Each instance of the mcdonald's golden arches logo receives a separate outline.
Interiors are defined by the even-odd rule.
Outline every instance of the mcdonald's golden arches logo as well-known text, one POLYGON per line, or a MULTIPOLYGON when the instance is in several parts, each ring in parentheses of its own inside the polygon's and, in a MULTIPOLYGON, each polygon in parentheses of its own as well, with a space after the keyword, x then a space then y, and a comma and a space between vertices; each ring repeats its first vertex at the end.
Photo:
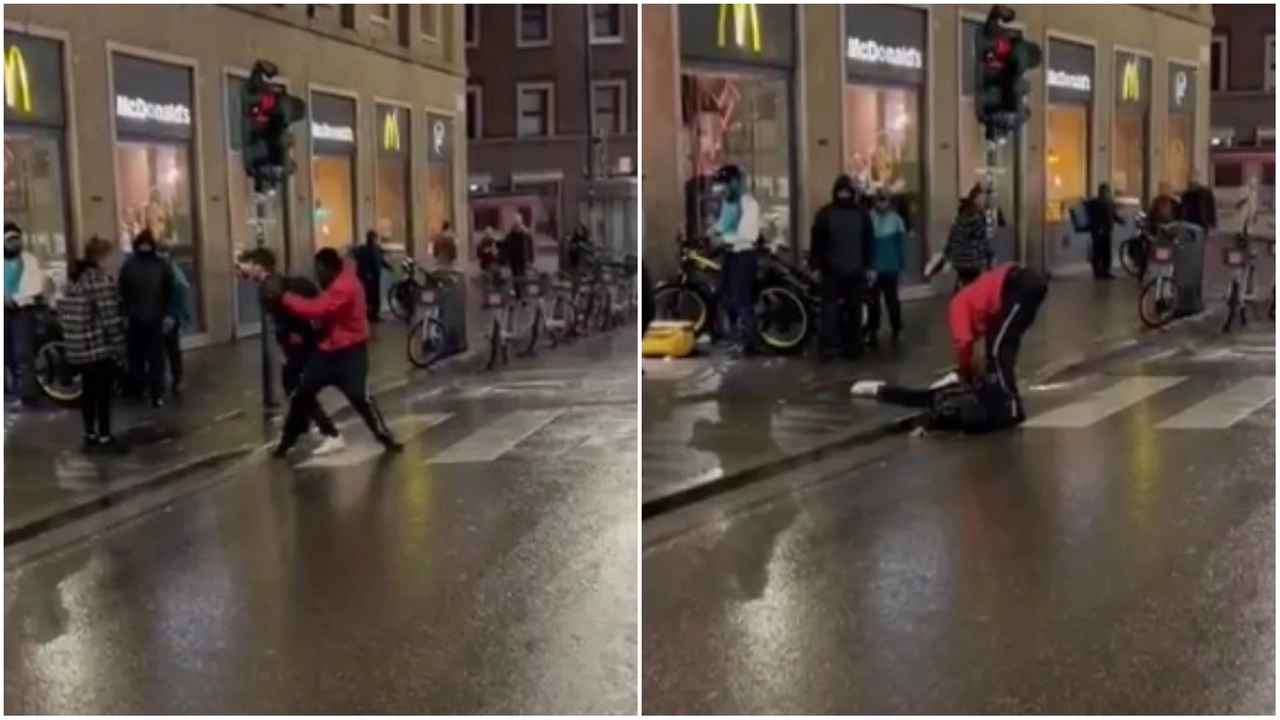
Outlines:
POLYGON ((382 131, 382 145, 384 150, 398 152, 401 150, 401 134, 399 120, 399 115, 397 111, 392 110, 384 115, 382 131))
POLYGON ((24 55, 18 46, 11 46, 5 50, 4 63, 4 82, 5 104, 8 109, 27 114, 32 112, 32 104, 30 82, 24 55))
POLYGON ((717 40, 719 48, 728 48, 730 40, 730 24, 732 27, 732 42, 737 48, 756 53, 761 53, 761 40, 758 8, 757 4, 734 3, 719 5, 717 24, 717 40))
POLYGON ((1125 63, 1122 73, 1121 82, 1121 100, 1127 102, 1141 102, 1141 81, 1139 59, 1130 57, 1125 63))

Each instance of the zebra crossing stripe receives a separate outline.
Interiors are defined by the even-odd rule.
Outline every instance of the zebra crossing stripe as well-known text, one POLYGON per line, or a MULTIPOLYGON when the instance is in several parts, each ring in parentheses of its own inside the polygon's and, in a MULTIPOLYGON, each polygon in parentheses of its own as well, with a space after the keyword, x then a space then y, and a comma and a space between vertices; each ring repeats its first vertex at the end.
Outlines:
MULTIPOLYGON (((374 441, 362 437, 359 441, 350 443, 345 449, 334 454, 311 458, 296 465, 300 469, 323 468, 342 468, 351 467, 371 461, 383 453, 383 448, 374 441)), ((401 416, 390 422, 394 432, 416 435, 445 422, 453 417, 453 413, 434 413, 401 416)), ((341 423, 339 428, 343 429, 351 423, 341 423)))
POLYGON ((1184 376, 1170 377, 1135 377, 1125 378, 1083 400, 1060 407, 1029 419, 1023 425, 1029 428, 1061 428, 1066 429, 1087 427, 1184 381, 1184 376))
POLYGON ((1157 429, 1207 430, 1228 428, 1270 403, 1275 397, 1275 378, 1259 376, 1249 378, 1211 396, 1157 425, 1157 429))
POLYGON ((429 460, 429 464, 453 464, 493 462, 567 411, 567 408, 520 410, 509 414, 457 442, 429 460))

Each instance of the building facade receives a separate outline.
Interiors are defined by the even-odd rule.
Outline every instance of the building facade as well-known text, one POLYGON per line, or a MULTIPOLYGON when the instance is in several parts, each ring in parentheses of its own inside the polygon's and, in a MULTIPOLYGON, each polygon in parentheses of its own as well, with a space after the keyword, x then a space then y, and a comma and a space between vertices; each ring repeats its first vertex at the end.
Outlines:
POLYGON ((32 5, 10 8, 5 17, 5 219, 21 223, 58 284, 67 262, 92 234, 116 239, 126 254, 133 234, 148 227, 166 241, 194 287, 199 311, 188 341, 194 344, 219 342, 256 332, 257 307, 253 290, 237 279, 233 261, 240 250, 255 244, 253 192, 241 166, 240 90, 256 59, 274 61, 288 90, 308 101, 308 118, 294 127, 296 173, 268 204, 265 240, 295 269, 309 272, 313 253, 320 247, 345 247, 372 228, 415 254, 424 254, 430 237, 465 212, 466 152, 459 132, 466 103, 462 12, 450 5, 223 5, 85 6, 32 5))
MULTIPOLYGON (((930 252, 940 249, 960 197, 979 179, 986 147, 973 105, 976 34, 987 5, 818 5, 715 4, 643 6, 645 83, 642 89, 645 258, 666 273, 675 268, 674 233, 704 228, 713 203, 706 178, 719 165, 732 161, 746 168, 766 215, 765 235, 785 240, 799 253, 808 246, 809 220, 829 198, 833 179, 846 172, 894 194, 915 236, 908 255, 908 274, 917 277, 930 252)), ((1070 231, 1066 209, 1106 181, 1133 198, 1149 198, 1162 179, 1181 187, 1205 165, 1209 134, 1207 70, 1211 20, 1207 6, 1084 6, 1016 5, 1018 29, 1044 47, 1044 66, 1031 74, 1031 118, 1020 134, 999 148, 998 201, 1008 223, 997 243, 997 253, 1056 271, 1086 267, 1087 239, 1070 231)))
POLYGON ((637 14, 635 5, 478 4, 465 6, 468 69, 467 127, 474 230, 506 225, 510 218, 496 211, 503 197, 537 198, 538 209, 529 220, 544 240, 555 241, 581 222, 591 226, 593 237, 617 248, 635 247, 637 195, 637 14), (595 181, 588 180, 588 165, 594 170, 595 181), (594 139, 591 135, 590 117, 594 117, 594 139))

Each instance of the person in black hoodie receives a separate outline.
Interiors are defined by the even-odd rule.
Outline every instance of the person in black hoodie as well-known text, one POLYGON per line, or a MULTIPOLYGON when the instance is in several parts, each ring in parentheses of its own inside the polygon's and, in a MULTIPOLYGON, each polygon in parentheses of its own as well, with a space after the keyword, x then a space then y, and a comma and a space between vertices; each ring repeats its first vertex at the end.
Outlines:
POLYGON ((1091 236, 1090 259, 1095 279, 1113 279, 1112 266, 1113 254, 1112 243, 1115 224, 1123 224, 1123 220, 1119 215, 1108 183, 1100 183, 1096 196, 1088 200, 1085 207, 1091 236))
POLYGON ((163 406, 165 376, 164 335, 173 329, 175 321, 171 313, 177 291, 177 281, 169 262, 158 255, 155 237, 149 229, 144 229, 133 240, 133 252, 121 269, 118 281, 122 311, 127 323, 126 332, 130 393, 139 398, 147 392, 154 407, 163 406))
POLYGON ((1189 186, 1180 197, 1181 218, 1184 222, 1197 226, 1207 235, 1217 224, 1216 201, 1212 191, 1201 183, 1198 175, 1194 174, 1190 179, 1189 186))
POLYGON ((829 355, 839 351, 851 359, 861 356, 863 345, 863 307, 865 303, 874 242, 874 230, 870 213, 860 200, 850 175, 840 175, 832 186, 832 202, 820 209, 814 217, 811 231, 810 264, 818 273, 822 302, 820 332, 823 355, 829 355))
MULTIPOLYGON (((310 298, 316 297, 320 293, 315 283, 305 277, 284 275, 277 272, 275 254, 268 249, 262 248, 247 251, 238 258, 240 272, 248 280, 259 283, 261 290, 260 300, 270 315, 276 338, 284 357, 282 368, 282 385, 287 395, 292 395, 300 383, 304 369, 315 354, 321 334, 312 322, 288 313, 279 299, 287 292, 310 298)), ((312 454, 320 455, 341 451, 345 446, 344 438, 317 399, 312 408, 311 420, 324 438, 321 444, 312 454)))
POLYGON ((511 228, 502 241, 499 251, 500 264, 509 269, 517 298, 523 298, 523 285, 521 281, 525 276, 533 260, 533 237, 521 217, 517 217, 511 228))
POLYGON ((365 292, 367 316, 370 322, 379 322, 381 313, 381 280, 383 270, 393 270, 392 265, 386 260, 377 231, 369 230, 366 235, 364 244, 353 249, 352 254, 356 264, 357 273, 365 292))

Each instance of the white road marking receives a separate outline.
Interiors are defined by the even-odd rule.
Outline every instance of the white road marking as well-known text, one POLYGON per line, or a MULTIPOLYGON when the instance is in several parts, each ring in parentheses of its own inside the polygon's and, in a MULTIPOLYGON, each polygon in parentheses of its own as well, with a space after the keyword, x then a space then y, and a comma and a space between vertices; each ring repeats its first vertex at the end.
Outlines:
POLYGON ((454 444, 429 460, 429 464, 452 464, 493 462, 568 410, 568 408, 525 410, 515 411, 485 426, 454 444))
POLYGON ((1090 398, 1069 404, 1028 419, 1023 426, 1029 428, 1085 428, 1184 381, 1186 377, 1131 377, 1123 379, 1108 387, 1093 394, 1090 398))
POLYGON ((1211 396, 1157 425, 1158 429, 1202 430, 1225 429, 1246 418, 1275 399, 1275 377, 1250 377, 1211 396))
MULTIPOLYGON (((296 465, 300 469, 323 468, 344 468, 353 467, 370 461, 383 453, 382 447, 370 438, 361 437, 358 441, 348 441, 348 446, 340 452, 319 457, 310 458, 296 465)), ((407 436, 415 436, 452 418, 453 413, 432 413, 400 416, 388 422, 393 430, 403 441, 407 436)), ((351 423, 345 421, 338 426, 343 429, 351 423)))

